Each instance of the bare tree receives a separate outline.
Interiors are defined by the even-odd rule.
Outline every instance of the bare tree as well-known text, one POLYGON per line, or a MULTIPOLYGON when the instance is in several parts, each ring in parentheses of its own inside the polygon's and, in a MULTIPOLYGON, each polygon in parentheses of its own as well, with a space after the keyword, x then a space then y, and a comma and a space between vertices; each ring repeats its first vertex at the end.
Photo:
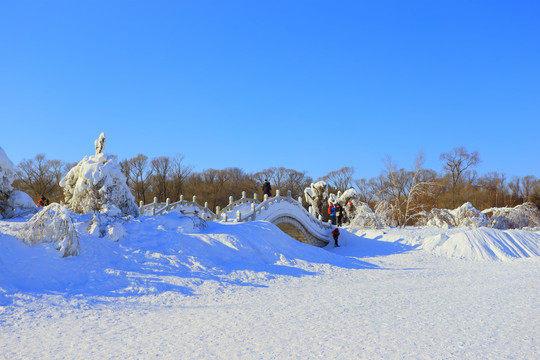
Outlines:
POLYGON ((344 192, 345 190, 349 189, 353 186, 353 182, 354 167, 344 167, 336 171, 332 171, 320 179, 328 183, 329 186, 333 189, 344 192))
MULTIPOLYGON (((272 167, 253 174, 253 179, 257 184, 262 185, 264 179, 268 179, 271 183, 274 190, 280 190, 281 194, 284 195, 290 190, 293 197, 301 196, 303 194, 303 190, 310 185, 312 181, 311 177, 307 176, 306 172, 300 172, 293 169, 282 167, 272 167)), ((261 194, 263 192, 257 191, 261 194)))
POLYGON ((171 193, 174 199, 179 199, 183 193, 185 189, 185 185, 187 180, 192 172, 193 166, 184 164, 184 156, 180 154, 176 154, 172 161, 172 166, 170 179, 171 185, 171 193))
POLYGON ((38 154, 34 159, 24 160, 17 166, 17 177, 13 184, 14 188, 27 192, 32 198, 36 199, 43 195, 53 201, 60 201, 62 198, 62 191, 59 185, 60 180, 67 172, 65 168, 65 163, 59 160, 47 160, 43 154, 38 154))
POLYGON ((168 185, 168 181, 170 177, 172 168, 172 160, 168 157, 162 156, 151 159, 151 164, 152 172, 153 174, 152 179, 154 194, 161 201, 165 201, 169 196, 168 185))
POLYGON ((149 164, 148 157, 142 154, 138 154, 137 156, 130 159, 125 163, 123 161, 121 164, 124 174, 128 180, 128 183, 135 197, 136 201, 143 201, 143 203, 147 203, 147 196, 151 186, 151 182, 150 182, 153 171, 149 164), (126 170, 123 170, 125 166, 126 170))
MULTIPOLYGON (((477 151, 469 153, 464 146, 454 148, 451 152, 440 154, 440 159, 444 161, 443 170, 446 170, 450 177, 450 181, 451 191, 453 195, 454 203, 455 201, 458 190, 464 175, 467 170, 472 168, 479 164, 480 160, 479 155, 477 151)), ((455 202, 453 206, 457 205, 455 202)))

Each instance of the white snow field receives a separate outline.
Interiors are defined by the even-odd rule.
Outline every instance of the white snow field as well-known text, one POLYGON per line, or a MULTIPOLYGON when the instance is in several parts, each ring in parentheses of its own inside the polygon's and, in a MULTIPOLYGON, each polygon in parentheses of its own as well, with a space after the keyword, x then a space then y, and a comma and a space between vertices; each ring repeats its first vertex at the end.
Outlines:
POLYGON ((64 257, 50 242, 29 246, 14 236, 28 218, 0 220, 0 358, 7 359, 540 359, 540 233, 520 230, 420 228, 342 231, 341 247, 318 248, 298 242, 270 223, 262 221, 238 224, 209 223, 206 228, 195 227, 192 219, 175 213, 161 216, 143 216, 123 223, 123 236, 116 242, 88 231, 91 215, 72 215, 80 235, 79 256, 64 257))

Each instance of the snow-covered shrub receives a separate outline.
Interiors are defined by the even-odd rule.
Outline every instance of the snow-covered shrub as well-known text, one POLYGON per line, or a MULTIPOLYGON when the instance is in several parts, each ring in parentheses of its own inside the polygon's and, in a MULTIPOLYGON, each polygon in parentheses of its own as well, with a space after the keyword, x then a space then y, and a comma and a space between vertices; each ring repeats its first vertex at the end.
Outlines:
POLYGON ((15 167, 3 149, 0 146, 0 218, 13 216, 13 212, 14 208, 9 203, 10 194, 12 190, 12 184, 15 178, 15 167))
POLYGON ((70 170, 66 176, 60 181, 60 185, 63 189, 66 203, 72 211, 80 213, 87 213, 91 211, 97 211, 101 213, 105 213, 109 211, 119 209, 121 215, 138 215, 138 208, 127 184, 125 176, 122 174, 121 169, 116 160, 112 157, 103 153, 105 141, 105 136, 103 132, 95 143, 96 151, 95 155, 86 157, 70 170))
POLYGON ((63 257, 78 255, 79 251, 79 238, 71 217, 69 210, 65 207, 57 203, 53 203, 45 207, 31 218, 22 228, 16 236, 22 239, 25 243, 32 244, 36 244, 45 242, 56 243, 58 251, 62 252, 63 257))
POLYGON ((117 241, 126 236, 127 232, 120 219, 116 216, 112 216, 107 213, 101 214, 98 212, 94 212, 93 216, 87 228, 89 234, 97 237, 102 238, 106 237, 112 241, 117 241))
POLYGON ((368 204, 362 202, 358 202, 354 207, 355 216, 351 220, 349 225, 351 229, 362 228, 382 228, 383 224, 375 213, 371 209, 368 204))
POLYGON ((476 209, 469 201, 458 208, 451 211, 457 227, 482 227, 488 225, 488 220, 485 214, 476 209))
POLYGON ((456 226, 454 216, 450 210, 444 209, 439 209, 435 208, 428 212, 424 211, 417 217, 416 226, 428 226, 442 228, 448 228, 456 226))
POLYGON ((378 202, 375 208, 375 213, 383 225, 384 226, 398 226, 398 223, 394 215, 395 214, 394 207, 390 202, 385 200, 378 202))
POLYGON ((327 201, 329 197, 328 192, 328 185, 325 181, 320 181, 316 183, 311 183, 309 188, 304 189, 304 194, 306 202, 312 207, 314 216, 318 217, 321 212, 321 209, 327 205, 327 201))
POLYGON ((532 203, 528 202, 517 206, 513 208, 509 208, 505 207, 501 208, 492 208, 484 210, 483 213, 488 217, 489 227, 500 229, 510 229, 533 228, 540 227, 540 212, 536 206, 532 203))

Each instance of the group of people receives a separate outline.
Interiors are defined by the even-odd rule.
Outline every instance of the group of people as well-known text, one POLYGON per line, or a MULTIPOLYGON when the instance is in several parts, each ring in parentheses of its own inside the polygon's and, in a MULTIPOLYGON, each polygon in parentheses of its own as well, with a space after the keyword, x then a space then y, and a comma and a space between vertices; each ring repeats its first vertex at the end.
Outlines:
POLYGON ((344 213, 344 210, 339 203, 336 203, 335 205, 331 202, 330 202, 328 210, 328 214, 330 215, 330 218, 332 225, 336 225, 336 221, 337 222, 337 226, 342 226, 342 221, 344 213))

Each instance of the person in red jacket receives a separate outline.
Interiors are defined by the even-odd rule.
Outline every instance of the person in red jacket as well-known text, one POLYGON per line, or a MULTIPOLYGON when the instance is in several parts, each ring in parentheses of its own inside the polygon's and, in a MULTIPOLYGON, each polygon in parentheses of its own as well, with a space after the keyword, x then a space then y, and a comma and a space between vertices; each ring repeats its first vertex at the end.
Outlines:
POLYGON ((37 207, 43 207, 48 205, 49 203, 48 199, 46 199, 43 195, 38 201, 36 204, 37 207))
POLYGON ((335 247, 339 247, 338 242, 338 238, 340 234, 340 232, 338 228, 337 227, 332 231, 332 235, 334 239, 334 245, 335 247))

